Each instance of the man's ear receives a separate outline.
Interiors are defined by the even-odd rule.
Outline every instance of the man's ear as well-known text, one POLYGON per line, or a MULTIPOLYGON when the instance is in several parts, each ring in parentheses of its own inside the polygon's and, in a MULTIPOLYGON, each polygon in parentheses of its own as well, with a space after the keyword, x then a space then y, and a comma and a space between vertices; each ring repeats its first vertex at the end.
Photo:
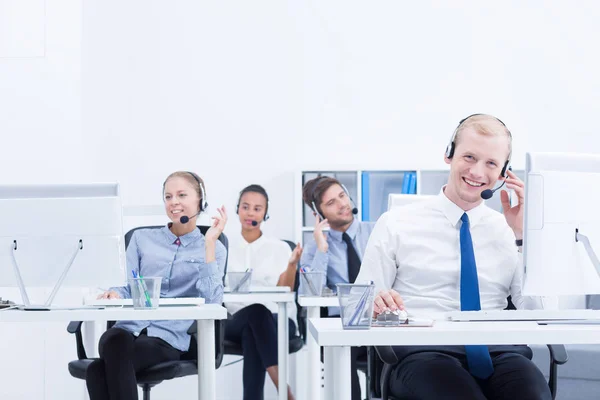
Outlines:
POLYGON ((444 160, 446 164, 450 165, 452 160, 445 155, 444 156, 444 160))

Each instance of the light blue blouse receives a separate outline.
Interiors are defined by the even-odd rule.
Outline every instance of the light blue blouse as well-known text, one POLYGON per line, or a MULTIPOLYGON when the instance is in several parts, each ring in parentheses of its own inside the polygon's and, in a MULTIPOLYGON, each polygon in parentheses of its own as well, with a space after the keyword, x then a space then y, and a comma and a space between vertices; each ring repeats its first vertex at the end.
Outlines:
MULTIPOLYGON (((205 239, 198 228, 179 238, 180 244, 176 244, 178 237, 166 226, 159 229, 139 229, 134 232, 127 249, 127 274, 133 270, 145 277, 162 276, 162 280, 160 298, 185 297, 203 297, 206 303, 222 304, 223 295, 223 277, 227 251, 221 242, 217 241, 215 251, 216 261, 205 263, 205 239)), ((159 321, 119 321, 114 326, 127 330, 137 336, 146 327, 148 336, 161 338, 175 348, 184 351, 188 350, 191 337, 186 332, 194 321, 188 320, 161 320, 159 321)), ((131 298, 130 285, 123 287, 110 288, 120 294, 122 298, 131 298)))

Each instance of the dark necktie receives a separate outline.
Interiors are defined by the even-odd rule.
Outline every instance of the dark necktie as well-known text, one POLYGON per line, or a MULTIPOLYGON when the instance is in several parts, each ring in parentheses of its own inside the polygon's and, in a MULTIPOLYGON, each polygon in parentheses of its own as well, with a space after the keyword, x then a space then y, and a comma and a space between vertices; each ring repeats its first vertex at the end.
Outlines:
MULTIPOLYGON (((460 292, 461 310, 466 311, 476 311, 481 309, 478 282, 477 269, 475 260, 472 240, 470 232, 468 215, 465 212, 461 218, 462 224, 460 230, 461 268, 460 292)), ((487 346, 483 345, 465 345, 468 366, 470 373, 474 376, 481 379, 486 379, 492 374, 494 370, 489 351, 487 346)))
POLYGON ((359 272, 361 262, 352 242, 352 240, 345 231, 342 236, 343 241, 346 243, 347 247, 348 271, 349 283, 354 283, 359 272))

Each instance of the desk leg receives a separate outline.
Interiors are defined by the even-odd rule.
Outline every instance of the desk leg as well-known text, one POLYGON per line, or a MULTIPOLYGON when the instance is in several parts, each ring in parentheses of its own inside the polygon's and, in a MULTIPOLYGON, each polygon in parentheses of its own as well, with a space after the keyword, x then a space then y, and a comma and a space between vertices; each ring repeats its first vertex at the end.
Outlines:
POLYGON ((326 399, 330 400, 344 400, 351 399, 351 365, 350 361, 351 357, 350 347, 346 346, 329 346, 325 348, 325 379, 326 399))
POLYGON ((96 327, 96 321, 84 321, 82 326, 83 330, 83 344, 86 351, 87 358, 93 358, 97 357, 96 327))
MULTIPOLYGON (((308 331, 307 334, 308 360, 307 365, 308 369, 307 373, 308 381, 308 399, 317 400, 321 398, 321 371, 320 348, 315 339, 308 331)), ((307 318, 306 325, 308 328, 308 319, 313 319, 320 318, 320 307, 307 307, 307 318)))
POLYGON ((287 303, 279 301, 278 306, 278 372, 278 400, 287 400, 287 382, 288 370, 287 366, 289 347, 289 329, 287 311, 287 303))
MULTIPOLYGON (((82 331, 84 349, 86 350, 86 354, 89 358, 93 358, 98 357, 97 351, 97 347, 96 332, 98 326, 97 321, 83 321, 82 331)), ((89 395, 84 380, 83 384, 84 388, 84 400, 89 400, 89 395)), ((107 326, 105 322, 103 326, 107 326)))
POLYGON ((215 345, 215 333, 214 320, 197 320, 198 332, 198 384, 198 400, 214 400, 216 396, 215 345))

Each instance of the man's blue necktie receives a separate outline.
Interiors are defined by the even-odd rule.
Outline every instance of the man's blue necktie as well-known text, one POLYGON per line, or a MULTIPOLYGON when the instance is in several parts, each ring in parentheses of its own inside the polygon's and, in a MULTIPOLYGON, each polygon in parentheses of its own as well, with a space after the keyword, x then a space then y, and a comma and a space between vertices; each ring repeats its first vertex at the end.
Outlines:
MULTIPOLYGON (((477 270, 474 254, 472 239, 470 232, 468 215, 464 213, 461 218, 462 224, 460 230, 461 270, 460 292, 461 310, 466 311, 475 311, 481 309, 477 270)), ((489 351, 487 346, 483 345, 465 345, 468 366, 470 373, 474 376, 481 379, 486 379, 492 374, 494 370, 489 351)))

